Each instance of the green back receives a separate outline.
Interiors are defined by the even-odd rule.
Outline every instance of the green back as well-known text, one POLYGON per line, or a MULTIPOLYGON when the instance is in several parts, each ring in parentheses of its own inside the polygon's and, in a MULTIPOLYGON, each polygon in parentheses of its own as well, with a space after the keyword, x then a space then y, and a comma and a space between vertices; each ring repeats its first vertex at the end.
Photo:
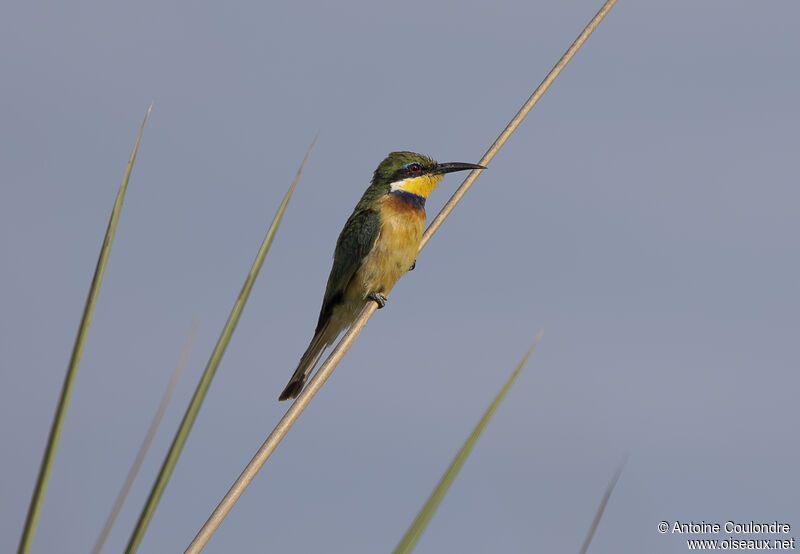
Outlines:
POLYGON ((343 294, 353 276, 360 266, 364 258, 371 250, 378 236, 381 225, 380 214, 378 210, 380 198, 389 194, 391 185, 400 170, 409 163, 416 162, 426 167, 437 164, 431 158, 413 152, 401 151, 389 154, 381 163, 375 171, 371 183, 362 196, 340 234, 337 241, 332 269, 329 277, 316 331, 320 331, 330 317, 334 307, 342 301, 343 294))

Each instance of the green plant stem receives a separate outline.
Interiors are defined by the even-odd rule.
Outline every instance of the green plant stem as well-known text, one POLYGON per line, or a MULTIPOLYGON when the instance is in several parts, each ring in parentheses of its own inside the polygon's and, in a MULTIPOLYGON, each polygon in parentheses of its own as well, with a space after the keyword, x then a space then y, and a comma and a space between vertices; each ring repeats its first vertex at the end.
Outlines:
POLYGON ((540 331, 534 340, 531 346, 484 414, 447 469, 413 522, 394 550, 394 554, 407 554, 412 551, 431 519, 467 459, 478 439, 522 370, 541 338, 544 331, 540 331))
POLYGON ((236 301, 212 353, 174 438, 160 471, 144 506, 125 551, 128 554, 136 552, 175 466, 216 371, 238 322, 243 309, 256 278, 266 256, 301 173, 304 165, 317 139, 318 132, 309 148, 291 185, 286 193, 280 206, 268 230, 236 301))
POLYGON ((30 550, 37 526, 59 442, 75 379, 89 328, 109 257, 129 180, 145 125, 152 108, 152 102, 147 110, 133 149, 113 207, 79 326, 50 432, 18 549, 18 554, 27 554, 30 550))
MULTIPOLYGON (((194 554, 201 550, 225 518, 246 488, 320 388, 332 373, 378 307, 376 302, 368 302, 363 309, 294 402, 281 419, 201 528, 186 550, 186 554, 194 554)), ((487 165, 527 115, 546 90, 615 4, 617 0, 607 0, 601 8, 508 124, 481 159, 480 164, 487 165)), ((473 170, 459 187, 427 228, 420 243, 420 251, 467 191, 482 170, 473 170)))

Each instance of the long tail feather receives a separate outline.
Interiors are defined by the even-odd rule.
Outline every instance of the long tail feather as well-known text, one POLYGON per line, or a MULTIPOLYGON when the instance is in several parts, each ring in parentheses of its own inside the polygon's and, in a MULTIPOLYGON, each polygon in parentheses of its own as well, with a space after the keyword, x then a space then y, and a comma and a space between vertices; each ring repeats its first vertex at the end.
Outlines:
POLYGON ((327 329, 328 325, 326 325, 317 332, 302 357, 296 369, 289 382, 279 397, 279 401, 296 398, 302 390, 308 377, 311 373, 318 362, 323 352, 328 345, 327 329))

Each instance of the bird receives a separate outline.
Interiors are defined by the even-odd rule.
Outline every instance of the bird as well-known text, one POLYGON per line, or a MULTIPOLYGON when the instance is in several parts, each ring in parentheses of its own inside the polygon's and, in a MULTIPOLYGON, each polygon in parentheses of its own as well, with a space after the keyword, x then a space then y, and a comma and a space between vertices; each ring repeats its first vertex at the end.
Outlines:
POLYGON ((409 151, 397 151, 389 154, 378 166, 368 187, 345 224, 337 240, 331 269, 314 335, 289 382, 279 397, 281 401, 297 397, 326 348, 332 344, 343 330, 349 328, 367 302, 376 301, 379 310, 386 305, 388 294, 402 275, 415 268, 417 255, 425 224, 425 201, 445 174, 465 170, 486 169, 482 165, 459 162, 439 163, 427 156, 409 151))

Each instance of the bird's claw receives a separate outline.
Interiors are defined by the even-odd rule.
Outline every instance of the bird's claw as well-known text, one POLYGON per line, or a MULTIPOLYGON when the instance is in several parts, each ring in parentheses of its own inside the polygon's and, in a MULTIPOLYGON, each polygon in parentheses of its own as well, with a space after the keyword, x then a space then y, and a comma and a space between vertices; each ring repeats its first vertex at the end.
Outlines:
POLYGON ((378 309, 383 308, 386 304, 388 300, 386 296, 380 293, 376 292, 372 292, 366 297, 369 299, 375 301, 378 305, 378 309))
POLYGON ((415 259, 408 271, 411 271, 415 269, 416 264, 416 260, 415 259))

